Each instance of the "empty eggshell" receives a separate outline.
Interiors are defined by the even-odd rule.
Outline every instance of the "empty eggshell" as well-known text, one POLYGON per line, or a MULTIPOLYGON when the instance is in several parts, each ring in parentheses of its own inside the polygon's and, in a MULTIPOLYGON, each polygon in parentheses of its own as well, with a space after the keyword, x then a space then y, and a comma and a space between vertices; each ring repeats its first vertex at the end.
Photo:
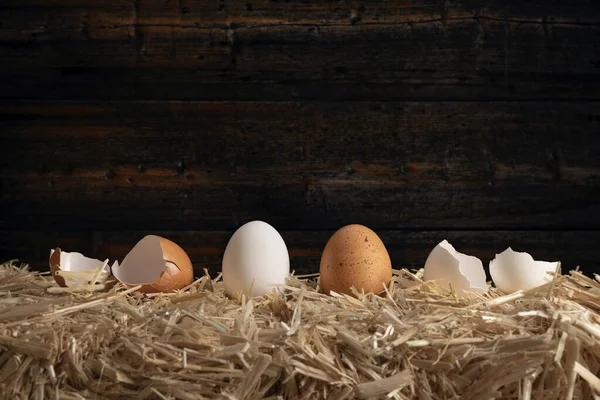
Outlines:
POLYGON ((457 252, 454 248, 447 240, 443 240, 430 253, 426 261, 422 278, 426 281, 432 280, 445 287, 451 287, 456 290, 471 291, 481 293, 485 292, 488 288, 486 281, 486 277, 481 260, 476 257, 457 252))
POLYGON ((86 257, 77 252, 65 252, 58 248, 50 250, 49 265, 53 277, 59 286, 65 287, 88 284, 95 279, 97 283, 104 283, 110 274, 110 267, 103 262, 99 260, 86 257))
POLYGON ((121 282, 129 286, 143 285, 138 291, 145 293, 170 292, 182 289, 193 282, 193 266, 188 256, 182 248, 175 243, 165 238, 154 235, 149 235, 142 238, 126 256, 119 266, 118 262, 112 269, 114 276, 121 282))
POLYGON ((285 242, 277 230, 266 222, 260 221, 251 221, 240 227, 231 237, 226 247, 223 257, 222 264, 223 282, 228 296, 235 297, 242 293, 250 297, 262 296, 274 290, 276 285, 285 284, 290 272, 290 264, 288 251, 285 242))
POLYGON ((558 262, 535 261, 530 254, 523 252, 515 252, 510 247, 503 252, 496 255, 495 259, 490 262, 489 266, 492 279, 497 288, 508 294, 521 290, 526 291, 542 285, 552 280, 553 276, 549 274, 556 272, 558 262))

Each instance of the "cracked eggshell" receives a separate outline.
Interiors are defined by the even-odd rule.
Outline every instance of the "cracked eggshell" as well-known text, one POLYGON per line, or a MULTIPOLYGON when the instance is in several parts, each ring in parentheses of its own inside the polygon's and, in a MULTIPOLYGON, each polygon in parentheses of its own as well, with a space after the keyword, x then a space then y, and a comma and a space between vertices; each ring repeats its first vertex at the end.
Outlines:
POLYGON ((423 280, 428 281, 432 280, 444 287, 451 287, 456 290, 470 291, 480 293, 487 291, 488 287, 486 281, 486 277, 481 260, 476 257, 457 252, 454 248, 447 240, 443 240, 430 253, 426 261, 423 273, 423 280))
POLYGON ((165 238, 154 235, 149 235, 141 239, 125 257, 119 266, 118 262, 112 269, 113 274, 117 280, 130 287, 141 285, 140 292, 145 293, 171 292, 182 289, 193 282, 193 266, 186 252, 175 243, 165 238))
POLYGON ((230 297, 235 297, 243 293, 249 297, 262 296, 274 290, 276 285, 281 285, 285 284, 290 273, 290 265, 289 254, 285 242, 277 230, 266 222, 260 221, 251 221, 241 226, 232 236, 227 245, 223 256, 222 265, 223 282, 227 293, 230 297))
POLYGON ((551 281, 554 277, 548 273, 555 273, 559 262, 535 261, 530 254, 523 252, 515 252, 510 247, 503 252, 496 255, 495 259, 490 262, 489 266, 492 279, 497 288, 508 294, 521 290, 526 291, 542 285, 551 281))
MULTIPOLYGON (((102 266, 103 268, 104 262, 99 260, 86 257, 77 252, 66 252, 58 248, 50 250, 49 264, 52 275, 57 284, 62 287, 72 286, 70 285, 84 282, 88 276, 85 275, 89 273, 89 279, 91 281, 102 266), (81 277, 66 280, 64 275, 61 275, 61 272, 67 272, 82 273, 81 277)), ((101 283, 105 282, 110 274, 110 267, 106 265, 103 272, 98 276, 97 283, 101 283)))

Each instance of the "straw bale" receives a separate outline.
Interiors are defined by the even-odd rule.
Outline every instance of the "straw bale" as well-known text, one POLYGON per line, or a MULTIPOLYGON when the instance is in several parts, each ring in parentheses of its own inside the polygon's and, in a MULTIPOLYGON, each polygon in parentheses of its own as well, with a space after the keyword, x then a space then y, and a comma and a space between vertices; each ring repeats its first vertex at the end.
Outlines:
POLYGON ((51 278, 11 261, 0 266, 0 398, 13 399, 263 399, 414 399, 431 400, 454 399, 474 400, 503 399, 600 399, 600 277, 590 278, 577 271, 556 277, 553 282, 530 291, 505 295, 492 288, 487 294, 461 295, 420 279, 421 273, 395 269, 394 278, 384 295, 325 295, 319 291, 315 276, 291 277, 287 285, 262 298, 227 299, 221 279, 206 275, 178 293, 143 295, 112 281, 100 289, 97 284, 59 291, 51 278))

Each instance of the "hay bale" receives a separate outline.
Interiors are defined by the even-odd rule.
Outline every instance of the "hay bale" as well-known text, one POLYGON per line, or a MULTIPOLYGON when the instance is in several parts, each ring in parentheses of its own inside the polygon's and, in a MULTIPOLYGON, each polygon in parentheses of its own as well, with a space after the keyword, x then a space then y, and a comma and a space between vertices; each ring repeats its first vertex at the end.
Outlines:
POLYGON ((315 281, 292 276, 282 295, 273 294, 264 298, 233 300, 226 298, 221 280, 206 275, 179 293, 142 296, 117 284, 106 292, 53 293, 53 279, 10 262, 0 266, 0 393, 7 399, 304 399, 485 399, 591 399, 600 395, 600 283, 575 271, 533 291, 504 296, 492 290, 489 294, 460 297, 433 284, 421 282, 418 275, 405 270, 397 271, 386 296, 360 295, 356 298, 342 295, 327 296, 319 292, 315 281))

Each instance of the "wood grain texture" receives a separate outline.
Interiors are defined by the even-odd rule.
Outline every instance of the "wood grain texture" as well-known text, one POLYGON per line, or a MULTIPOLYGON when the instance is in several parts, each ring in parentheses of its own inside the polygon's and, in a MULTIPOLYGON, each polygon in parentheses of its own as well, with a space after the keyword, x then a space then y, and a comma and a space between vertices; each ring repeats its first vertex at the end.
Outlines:
POLYGON ((4 119, 1 140, 3 226, 16 228, 59 223, 64 229, 232 229, 251 219, 266 219, 286 229, 332 229, 351 222, 365 223, 374 229, 421 228, 525 228, 600 229, 600 164, 599 105, 594 103, 470 103, 466 102, 334 103, 95 103, 64 105, 42 104, 1 105, 0 116, 4 119))
POLYGON ((302 272, 315 272, 322 247, 333 230, 349 223, 362 223, 380 232, 396 266, 420 267, 434 244, 447 237, 461 251, 489 259, 509 245, 543 259, 562 259, 568 268, 580 263, 586 272, 597 271, 600 204, 600 60, 597 49, 600 33, 600 8, 595 0, 461 0, 333 1, 317 0, 113 0, 97 2, 78 0, 7 0, 0 3, 0 257, 19 257, 44 270, 49 247, 58 246, 99 257, 123 257, 144 231, 171 236, 188 250, 198 269, 205 265, 216 273, 228 236, 245 221, 262 218, 281 230, 290 248, 293 267, 302 272))
POLYGON ((475 2, 399 1, 383 5, 379 2, 257 2, 114 1, 102 6, 76 1, 62 1, 53 6, 42 0, 0 5, 0 18, 3 22, 0 39, 3 62, 0 68, 1 98, 20 99, 147 100, 378 100, 439 99, 443 100, 480 99, 577 99, 598 100, 600 91, 600 63, 595 46, 600 36, 600 11, 588 1, 575 6, 556 1, 544 6, 521 5, 518 1, 475 2))
MULTIPOLYGON (((431 249, 443 239, 449 240, 458 250, 481 258, 486 269, 490 260, 498 253, 510 246, 517 251, 527 251, 536 259, 551 261, 560 259, 566 272, 579 266, 588 274, 600 273, 600 250, 597 244, 600 239, 600 231, 563 231, 557 232, 535 231, 403 231, 377 231, 387 248, 395 268, 417 269, 422 267, 431 249)), ((222 255, 232 231, 124 231, 114 232, 96 232, 83 234, 58 232, 12 232, 0 231, 0 255, 3 259, 18 258, 30 264, 33 269, 48 271, 48 256, 50 248, 59 247, 66 251, 79 251, 89 256, 103 260, 107 258, 121 260, 145 234, 157 234, 173 240, 185 249, 193 262, 197 276, 202 276, 202 268, 208 268, 213 276, 220 272, 222 255)), ((288 247, 292 268, 297 274, 314 273, 318 272, 321 253, 333 231, 290 231, 282 230, 281 233, 288 247)))
POLYGON ((112 0, 95 3, 82 0, 4 0, 0 6, 0 15, 14 17, 5 19, 5 28, 18 30, 57 29, 67 27, 106 27, 122 25, 182 25, 220 27, 285 24, 343 25, 348 24, 396 24, 437 20, 474 19, 508 20, 523 22, 554 22, 576 24, 590 24, 600 22, 600 12, 594 0, 578 0, 570 1, 560 0, 540 1, 498 0, 460 0, 449 2, 440 2, 433 0, 397 0, 393 2, 383 2, 376 0, 343 1, 334 2, 323 0, 230 0, 226 1, 194 0, 112 0))

